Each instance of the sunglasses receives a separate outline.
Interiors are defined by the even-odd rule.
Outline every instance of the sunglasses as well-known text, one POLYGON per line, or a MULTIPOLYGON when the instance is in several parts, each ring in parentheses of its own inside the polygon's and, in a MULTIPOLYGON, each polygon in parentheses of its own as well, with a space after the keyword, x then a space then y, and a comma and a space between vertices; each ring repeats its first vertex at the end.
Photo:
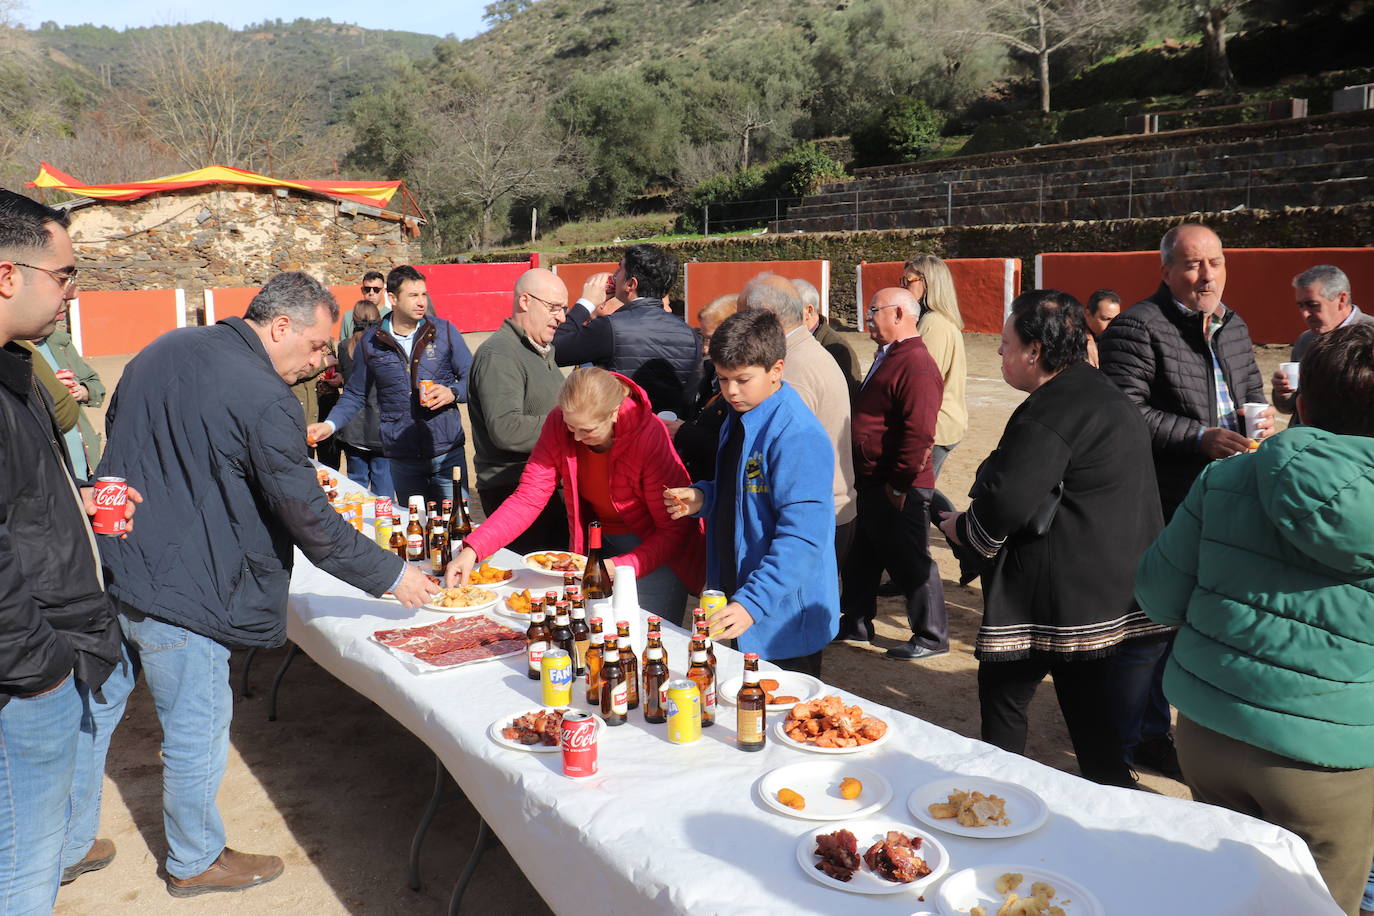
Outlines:
POLYGON ((379 286, 374 287, 372 286, 363 285, 361 289, 363 293, 380 293, 383 291, 383 287, 379 286))

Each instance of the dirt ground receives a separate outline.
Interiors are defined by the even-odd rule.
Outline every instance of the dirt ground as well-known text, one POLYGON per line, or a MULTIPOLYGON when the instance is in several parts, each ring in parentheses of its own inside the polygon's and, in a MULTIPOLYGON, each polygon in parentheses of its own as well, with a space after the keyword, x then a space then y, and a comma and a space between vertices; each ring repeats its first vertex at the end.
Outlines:
MULTIPOLYGON (((244 893, 177 900, 169 896, 157 871, 165 852, 160 807, 160 730, 146 689, 136 690, 112 747, 107 767, 101 835, 114 839, 119 853, 111 867, 84 876, 60 892, 54 912, 67 916, 102 913, 177 914, 432 914, 446 912, 448 894, 470 847, 477 823, 475 812, 462 800, 441 807, 424 846, 421 892, 407 887, 407 849, 433 783, 433 756, 423 744, 389 716, 301 655, 284 678, 278 722, 267 721, 271 681, 287 650, 259 651, 247 675, 249 693, 237 699, 227 773, 218 798, 231 847, 284 856, 288 868, 279 880, 244 893)), ((826 652, 825 681, 965 735, 978 736, 976 666, 971 650, 983 607, 979 589, 957 586, 957 565, 937 532, 932 532, 933 550, 944 577, 951 636, 951 654, 923 663, 889 661, 882 652, 908 635, 899 599, 881 599, 876 647, 837 645, 826 652)), ((1001 381, 996 336, 967 334, 971 430, 943 467, 940 488, 961 507, 978 463, 995 447, 1009 414, 1024 396, 1001 381)), ((487 852, 465 898, 472 912, 533 914, 550 912, 504 849, 498 846, 487 852)), ((1058 769, 1075 771, 1075 758, 1048 682, 1033 700, 1027 756, 1058 769)), ((1188 798, 1185 786, 1161 776, 1142 771, 1143 789, 1188 798)), ((1255 352, 1266 381, 1288 353, 1287 347, 1259 347, 1255 352)), ((92 359, 111 392, 128 359, 92 359)), ((230 664, 236 691, 244 674, 247 652, 238 649, 230 664)), ((850 335, 866 366, 872 358, 873 343, 858 334, 850 335)), ((486 335, 468 335, 472 348, 486 335)))

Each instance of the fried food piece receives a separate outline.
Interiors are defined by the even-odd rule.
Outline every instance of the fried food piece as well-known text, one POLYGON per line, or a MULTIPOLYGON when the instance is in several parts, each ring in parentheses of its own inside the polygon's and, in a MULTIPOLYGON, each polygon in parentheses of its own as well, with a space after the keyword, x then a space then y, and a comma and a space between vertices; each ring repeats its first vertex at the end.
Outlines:
POLYGON ((947 796, 947 803, 932 803, 928 807, 931 816, 938 819, 955 818, 960 825, 968 827, 981 827, 990 825, 1007 826, 1012 822, 1005 812, 1005 799, 995 795, 985 795, 979 792, 966 792, 956 789, 947 796))
POLYGON ((1047 901, 1053 899, 1056 895, 1056 889, 1045 881, 1031 883, 1031 896, 1040 899, 1047 901))
POLYGON ((765 690, 763 691, 770 693, 779 689, 780 685, 778 681, 774 679, 766 679, 768 678, 759 680, 759 685, 765 690))
POLYGON ((846 799, 853 799, 857 798, 862 794, 863 786, 861 781, 852 777, 845 777, 840 781, 839 789, 841 796, 846 799))
POLYGON ((513 613, 528 614, 532 606, 532 597, 529 589, 525 589, 520 592, 514 593, 510 595, 505 599, 506 605, 513 613))
POLYGON ((913 839, 897 831, 889 831, 883 840, 872 845, 864 855, 864 861, 873 872, 886 880, 901 883, 910 883, 931 873, 931 868, 917 853, 922 841, 920 837, 913 839))
POLYGON ((493 599, 494 593, 489 590, 470 585, 450 588, 441 588, 441 595, 432 603, 441 607, 459 609, 483 604, 493 599))
MULTIPOLYGON (((811 743, 819 747, 842 748, 859 746, 879 739, 886 733, 887 725, 876 718, 863 716, 861 708, 857 706, 846 707, 840 698, 832 696, 793 705, 784 724, 784 732, 794 740, 811 743)), ((779 700, 792 698, 773 698, 779 700)))
POLYGON ((987 911, 982 905, 973 907, 970 911, 969 916, 987 916, 987 911))
POLYGON ((796 704, 800 699, 794 696, 785 695, 779 696, 767 695, 767 705, 779 705, 796 704))
POLYGON ((777 800, 782 804, 796 810, 803 810, 805 807, 805 798, 795 791, 789 788, 781 788, 777 794, 777 800))
POLYGON ((1023 881, 1024 877, 1022 873, 1005 873, 998 877, 995 883, 995 888, 998 893, 1006 894, 1017 889, 1023 881))
POLYGON ((505 581, 514 575, 511 571, 493 567, 486 563, 482 563, 479 567, 470 573, 469 583, 475 585, 485 585, 494 584, 505 581))
POLYGON ((847 883, 860 866, 860 859, 857 852, 857 841, 852 832, 842 829, 832 833, 817 836, 815 855, 820 856, 821 860, 815 867, 831 877, 847 883))

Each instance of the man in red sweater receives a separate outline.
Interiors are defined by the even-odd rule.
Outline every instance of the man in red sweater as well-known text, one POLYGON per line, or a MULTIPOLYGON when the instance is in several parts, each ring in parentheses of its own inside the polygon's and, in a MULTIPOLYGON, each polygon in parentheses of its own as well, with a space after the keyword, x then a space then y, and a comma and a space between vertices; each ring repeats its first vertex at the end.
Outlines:
POLYGON ((885 568, 893 578, 905 599, 912 635, 907 642, 888 649, 888 657, 915 660, 948 653, 947 621, 941 579, 930 554, 928 539, 929 506, 935 488, 930 459, 936 421, 943 394, 943 377, 916 330, 920 303, 903 288, 886 288, 874 294, 865 316, 870 336, 880 347, 853 406, 852 435, 858 511, 855 541, 844 566, 839 639, 872 641, 878 584, 885 568))

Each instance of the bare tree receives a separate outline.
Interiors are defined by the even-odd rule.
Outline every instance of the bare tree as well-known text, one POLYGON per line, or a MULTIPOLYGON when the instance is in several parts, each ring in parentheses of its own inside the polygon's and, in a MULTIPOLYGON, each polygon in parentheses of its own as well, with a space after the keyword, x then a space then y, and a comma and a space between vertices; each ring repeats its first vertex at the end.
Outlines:
POLYGON ((1235 80, 1227 55, 1226 19, 1247 4, 1248 0, 1182 0, 1184 7, 1192 11, 1202 31, 1208 79, 1208 84, 1215 88, 1231 88, 1235 86, 1235 80))
POLYGON ((127 107, 155 138, 174 150, 188 167, 197 168, 215 164, 246 168, 263 168, 276 150, 284 153, 301 142, 300 125, 307 93, 304 87, 285 85, 248 43, 218 24, 203 24, 158 30, 136 46, 135 63, 147 104, 127 107))
POLYGON ((431 115, 430 142, 413 164, 414 182, 432 206, 469 205, 479 214, 479 245, 484 248, 492 243, 492 217, 501 203, 566 190, 577 177, 575 145, 570 137, 553 133, 544 105, 495 92, 476 91, 456 93, 431 115))
POLYGON ((981 5, 986 17, 987 27, 955 29, 955 34, 979 37, 998 42, 1035 58, 1042 111, 1048 113, 1051 109, 1050 61, 1054 54, 1071 46, 1088 42, 1106 33, 1126 30, 1141 14, 1139 0, 991 0, 981 5))

